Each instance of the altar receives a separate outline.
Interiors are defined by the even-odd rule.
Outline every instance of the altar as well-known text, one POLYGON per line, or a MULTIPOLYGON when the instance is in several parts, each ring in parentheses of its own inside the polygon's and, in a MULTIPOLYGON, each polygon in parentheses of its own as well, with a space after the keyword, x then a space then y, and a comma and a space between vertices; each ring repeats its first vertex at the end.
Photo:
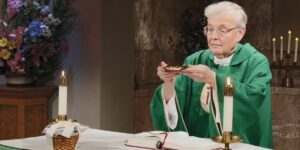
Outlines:
MULTIPOLYGON (((77 150, 114 150, 118 149, 125 150, 142 150, 142 148, 137 148, 125 146, 124 144, 126 139, 133 138, 134 134, 125 133, 109 131, 94 129, 89 129, 80 135, 79 141, 77 146, 77 150)), ((14 150, 23 149, 37 150, 46 149, 50 149, 50 145, 47 141, 46 136, 40 136, 36 137, 26 138, 23 139, 5 140, 0 141, 0 149, 14 150)), ((223 147, 223 145, 212 142, 210 139, 204 138, 197 138, 200 140, 197 144, 200 149, 213 149, 215 150, 223 147)), ((267 149, 255 146, 248 144, 240 143, 232 144, 232 149, 237 150, 267 150, 267 149)))

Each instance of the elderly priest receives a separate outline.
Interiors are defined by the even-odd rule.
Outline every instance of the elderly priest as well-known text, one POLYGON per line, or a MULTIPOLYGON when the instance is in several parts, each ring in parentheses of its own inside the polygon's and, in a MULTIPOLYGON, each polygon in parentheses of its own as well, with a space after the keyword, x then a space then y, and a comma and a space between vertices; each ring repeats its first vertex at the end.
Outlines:
POLYGON ((271 110, 270 82, 272 77, 267 58, 249 44, 240 44, 239 42, 243 37, 246 31, 247 16, 244 10, 238 5, 231 2, 225 1, 209 5, 205 10, 205 15, 207 18, 207 25, 204 29, 207 39, 209 49, 199 51, 187 57, 184 63, 187 68, 183 67, 178 71, 167 70, 168 66, 165 62, 161 62, 157 69, 157 74, 164 83, 157 88, 152 99, 151 106, 151 115, 155 130, 176 131, 185 131, 194 136, 211 138, 220 135, 224 132, 224 108, 224 89, 226 77, 230 77, 233 85, 233 109, 232 134, 241 136, 246 143, 268 148, 272 148, 272 133, 271 110))

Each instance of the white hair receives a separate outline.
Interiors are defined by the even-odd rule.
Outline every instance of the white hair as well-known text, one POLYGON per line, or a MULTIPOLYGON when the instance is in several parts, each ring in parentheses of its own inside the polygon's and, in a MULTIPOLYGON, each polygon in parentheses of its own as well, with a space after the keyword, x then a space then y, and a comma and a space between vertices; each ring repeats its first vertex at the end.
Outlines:
POLYGON ((207 18, 208 18, 215 15, 220 14, 227 14, 235 16, 236 18, 237 25, 241 27, 246 27, 247 21, 247 16, 243 8, 237 4, 232 2, 227 1, 223 1, 221 2, 220 2, 208 5, 205 9, 204 13, 207 18))

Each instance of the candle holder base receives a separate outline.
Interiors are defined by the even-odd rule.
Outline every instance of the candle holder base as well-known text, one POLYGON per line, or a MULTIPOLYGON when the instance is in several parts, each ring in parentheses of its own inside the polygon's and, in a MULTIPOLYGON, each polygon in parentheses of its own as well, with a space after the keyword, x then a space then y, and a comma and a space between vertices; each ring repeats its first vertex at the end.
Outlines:
POLYGON ((285 69, 286 74, 282 81, 282 82, 281 86, 284 87, 290 88, 294 87, 293 80, 291 77, 290 72, 292 71, 289 69, 285 69))
POLYGON ((287 76, 283 79, 282 84, 281 86, 284 87, 289 88, 293 88, 294 87, 293 83, 293 79, 288 76, 287 76))
POLYGON ((58 115, 58 119, 57 117, 58 121, 66 121, 67 119, 67 115, 58 115))
POLYGON ((224 131, 223 136, 221 136, 213 137, 212 140, 213 141, 217 143, 221 143, 225 144, 225 146, 224 150, 231 150, 229 145, 232 143, 242 142, 243 140, 243 138, 239 136, 234 136, 233 137, 232 132, 225 132, 224 131))

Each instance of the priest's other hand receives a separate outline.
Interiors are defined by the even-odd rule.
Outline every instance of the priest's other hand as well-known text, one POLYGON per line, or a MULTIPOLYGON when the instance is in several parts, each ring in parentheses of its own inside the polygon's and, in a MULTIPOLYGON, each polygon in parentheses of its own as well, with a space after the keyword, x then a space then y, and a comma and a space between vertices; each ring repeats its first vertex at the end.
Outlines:
POLYGON ((168 72, 164 69, 169 65, 167 64, 163 61, 159 64, 161 65, 157 67, 157 75, 158 75, 160 79, 164 81, 163 92, 165 99, 167 103, 174 94, 174 81, 175 77, 180 73, 170 72, 168 72))
POLYGON ((164 69, 169 65, 167 64, 163 61, 159 64, 161 65, 157 67, 157 74, 159 78, 163 81, 168 84, 173 84, 174 80, 174 78, 180 73, 172 72, 168 72, 164 69))
POLYGON ((205 65, 203 65, 199 64, 199 65, 190 66, 181 72, 185 75, 191 78, 195 81, 200 82, 204 82, 214 87, 215 87, 215 72, 213 72, 210 68, 205 65))

